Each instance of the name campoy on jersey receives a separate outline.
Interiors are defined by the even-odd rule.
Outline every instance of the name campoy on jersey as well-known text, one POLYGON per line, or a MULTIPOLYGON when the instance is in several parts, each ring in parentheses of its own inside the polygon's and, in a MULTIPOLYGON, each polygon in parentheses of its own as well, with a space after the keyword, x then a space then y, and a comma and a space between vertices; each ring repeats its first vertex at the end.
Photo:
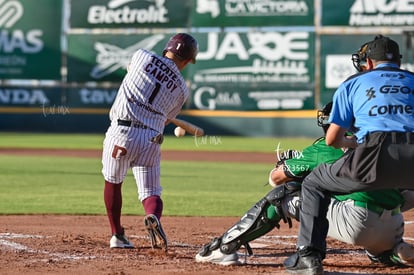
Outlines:
POLYGON ((169 67, 158 58, 155 56, 151 56, 151 62, 147 64, 144 68, 145 71, 151 75, 156 79, 167 87, 170 91, 171 92, 173 92, 178 86, 178 85, 174 83, 177 81, 178 77, 169 67))

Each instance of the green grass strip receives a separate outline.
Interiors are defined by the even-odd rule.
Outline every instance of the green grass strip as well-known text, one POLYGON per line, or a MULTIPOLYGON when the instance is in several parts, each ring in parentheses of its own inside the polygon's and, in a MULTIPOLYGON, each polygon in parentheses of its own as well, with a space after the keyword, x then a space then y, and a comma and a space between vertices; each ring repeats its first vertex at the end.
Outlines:
MULTIPOLYGON (((198 137, 186 136, 179 138, 172 135, 167 135, 162 146, 162 150, 182 150, 205 151, 242 151, 265 152, 271 152, 279 146, 286 149, 288 148, 301 149, 309 145, 314 139, 297 137, 292 138, 286 137, 281 138, 277 137, 246 137, 224 136, 210 136, 198 137)), ((82 149, 102 149, 104 134, 49 134, 27 133, 2 133, 0 137, 0 148, 47 148, 82 149)))
MULTIPOLYGON (((69 157, 0 155, 0 214, 105 214, 103 199, 103 178, 101 174, 101 160, 97 158, 87 158, 69 157)), ((204 162, 163 161, 161 178, 165 208, 164 214, 175 216, 238 216, 248 209, 269 191, 270 187, 266 185, 268 174, 274 163, 264 164, 204 162)), ((161 150, 182 150, 226 152, 237 151, 273 153, 278 147, 282 150, 291 148, 302 149, 311 143, 314 139, 304 138, 257 138, 218 136, 208 136, 196 138, 189 136, 178 138, 174 136, 166 136, 161 150)), ((35 148, 94 149, 101 150, 104 134, 58 134, 2 133, 0 140, 0 148, 35 148)), ((137 188, 130 170, 123 186, 123 214, 143 215, 143 209, 137 198, 137 188)))
MULTIPOLYGON (((92 159, 52 157, 25 157, 0 155, 0 214, 105 214, 103 199, 103 179, 100 171, 101 167, 99 159, 92 159)), ((273 165, 252 164, 217 163, 205 162, 185 162, 163 161, 161 180, 164 189, 163 196, 165 207, 164 215, 183 216, 238 216, 271 189, 264 185, 267 179, 267 174, 273 165)), ((130 214, 139 215, 143 214, 143 209, 137 198, 137 188, 130 172, 123 186, 123 214, 130 214)))

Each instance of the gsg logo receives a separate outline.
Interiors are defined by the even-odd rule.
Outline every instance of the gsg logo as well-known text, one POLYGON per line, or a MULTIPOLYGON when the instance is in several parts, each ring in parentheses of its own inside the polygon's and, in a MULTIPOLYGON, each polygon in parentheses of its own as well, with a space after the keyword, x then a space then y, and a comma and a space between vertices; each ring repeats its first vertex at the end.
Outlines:
POLYGON ((385 85, 380 88, 380 92, 386 94, 393 94, 397 93, 408 94, 414 94, 414 92, 410 87, 406 86, 389 85, 385 85))

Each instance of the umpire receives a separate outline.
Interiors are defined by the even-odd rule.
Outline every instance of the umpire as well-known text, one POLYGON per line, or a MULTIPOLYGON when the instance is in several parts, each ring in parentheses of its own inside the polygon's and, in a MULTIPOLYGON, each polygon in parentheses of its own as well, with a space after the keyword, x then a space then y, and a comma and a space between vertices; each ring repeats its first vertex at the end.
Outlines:
POLYGON ((350 77, 339 86, 334 95, 333 102, 333 107, 329 120, 331 124, 326 135, 326 143, 337 148, 344 147, 354 148, 333 164, 322 164, 306 177, 302 185, 302 202, 300 214, 300 228, 297 243, 297 252, 285 260, 284 264, 287 272, 297 274, 323 274, 322 262, 325 257, 328 226, 326 215, 331 195, 336 194, 343 194, 360 191, 391 188, 414 189, 414 183, 412 179, 412 171, 414 167, 414 74, 399 68, 401 63, 401 57, 398 44, 390 38, 379 35, 371 41, 362 45, 359 57, 365 64, 367 71, 358 73, 350 77), (355 135, 349 138, 344 134, 350 129, 354 129, 355 135))

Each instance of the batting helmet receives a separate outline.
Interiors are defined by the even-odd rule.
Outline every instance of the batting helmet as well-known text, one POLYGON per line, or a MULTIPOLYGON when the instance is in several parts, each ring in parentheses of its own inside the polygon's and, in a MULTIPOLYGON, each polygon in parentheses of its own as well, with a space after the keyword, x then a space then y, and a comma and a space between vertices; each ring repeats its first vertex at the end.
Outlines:
POLYGON ((330 113, 332 109, 333 102, 329 102, 321 109, 317 111, 317 124, 318 126, 323 128, 325 134, 330 124, 328 121, 330 113))
POLYGON ((167 43, 163 51, 163 56, 165 55, 167 51, 169 51, 173 53, 179 57, 185 60, 189 58, 194 65, 196 61, 196 57, 198 53, 198 44, 197 40, 190 35, 185 33, 179 33, 170 38, 170 39, 167 43))

